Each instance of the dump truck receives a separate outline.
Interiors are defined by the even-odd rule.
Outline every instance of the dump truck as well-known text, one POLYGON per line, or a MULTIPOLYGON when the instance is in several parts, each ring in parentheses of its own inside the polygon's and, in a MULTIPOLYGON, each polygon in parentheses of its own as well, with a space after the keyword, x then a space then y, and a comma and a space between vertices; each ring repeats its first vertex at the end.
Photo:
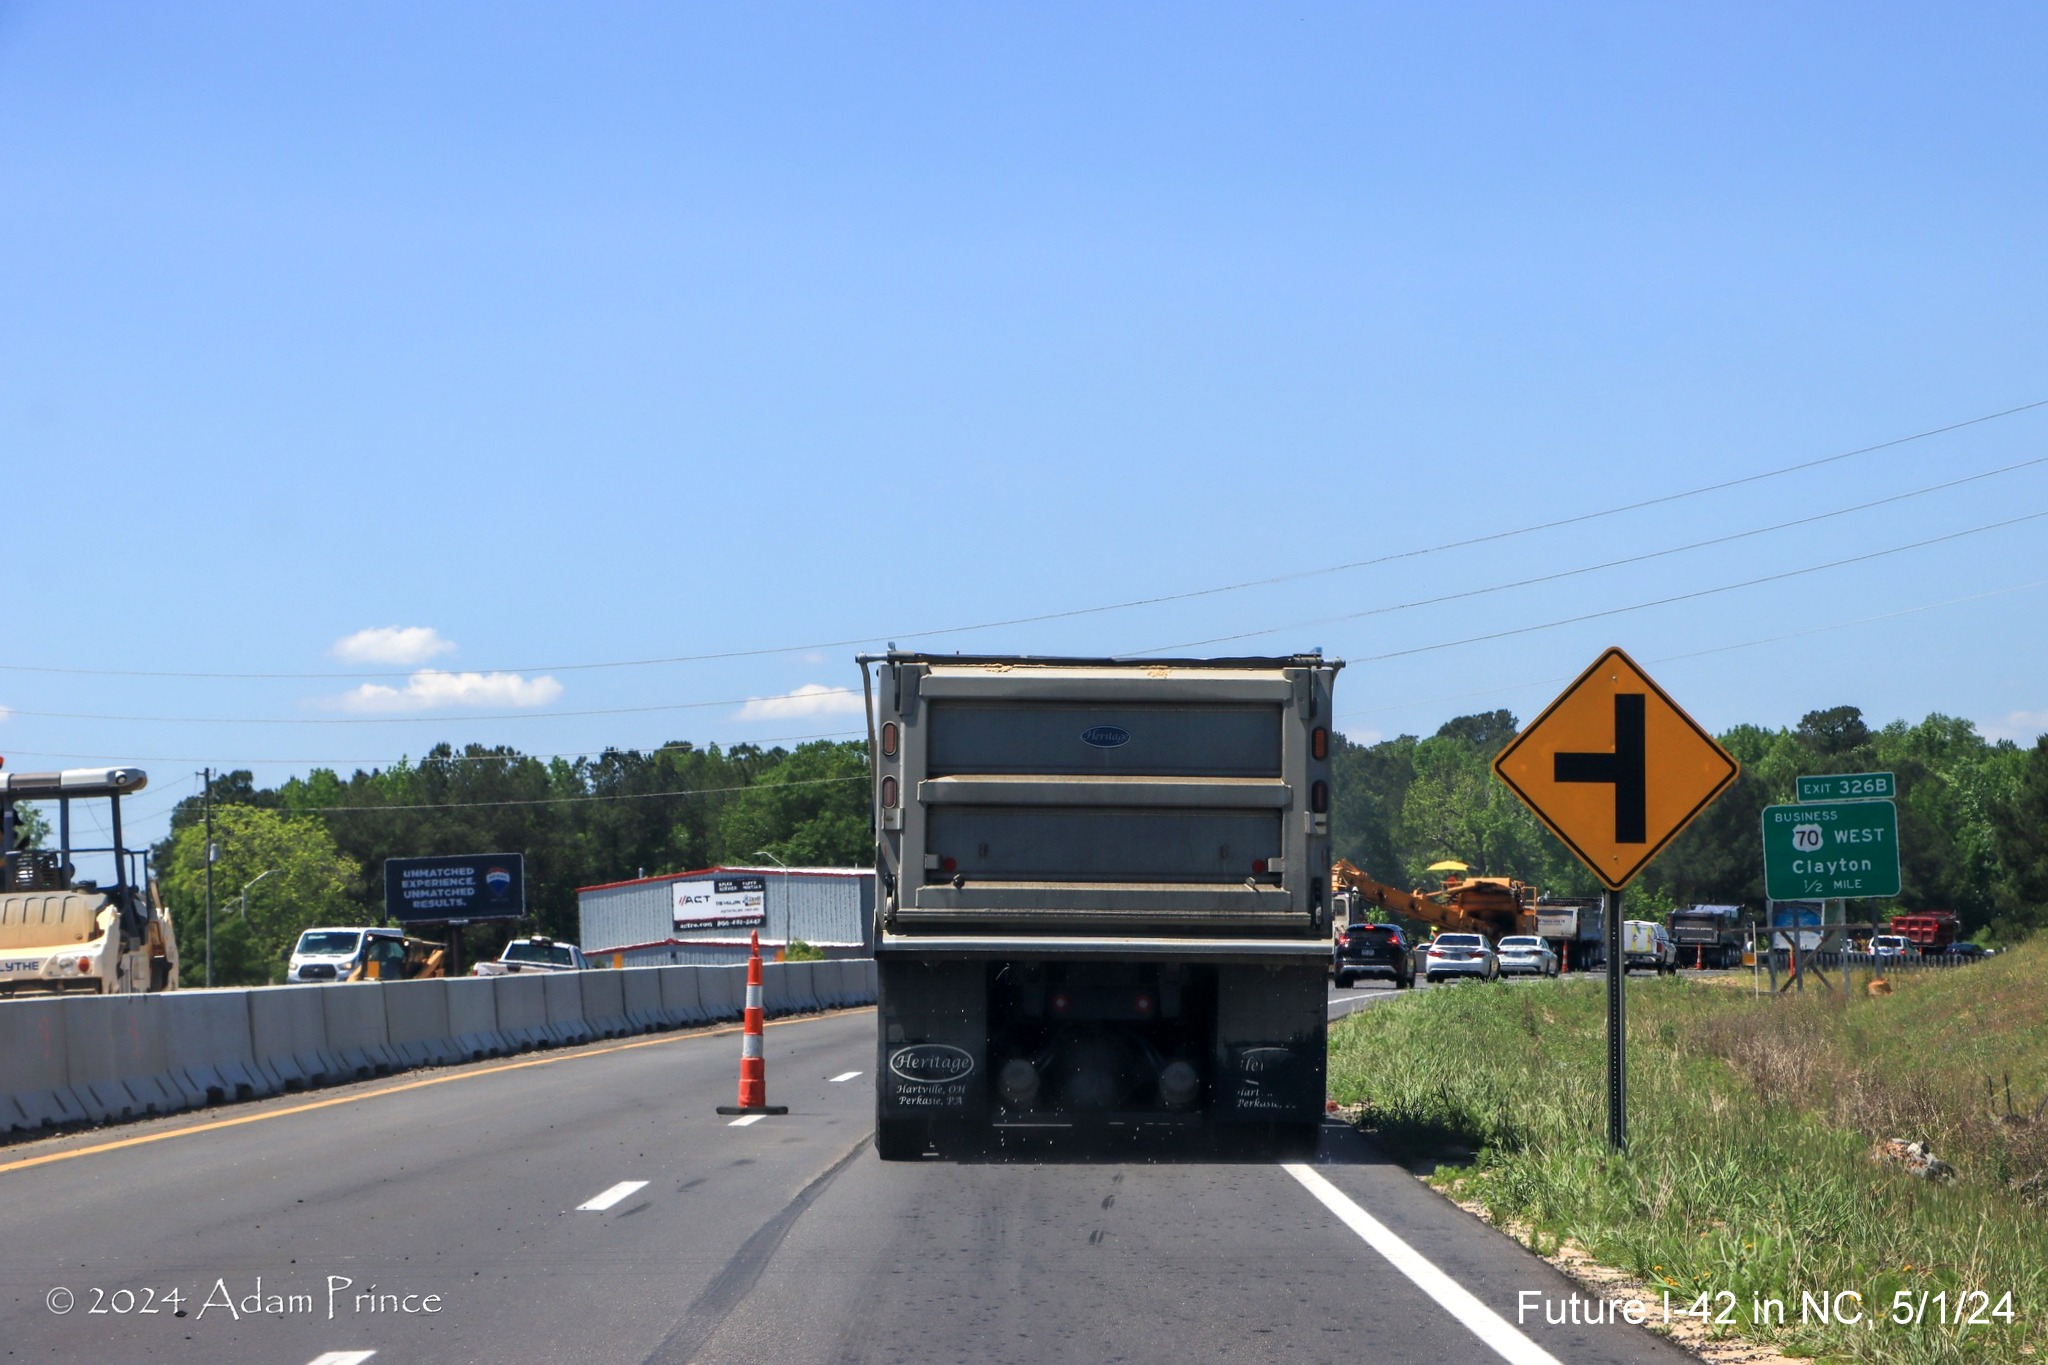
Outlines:
POLYGON ((1594 969, 1604 964, 1604 909, 1599 898, 1581 897, 1540 898, 1535 906, 1536 927, 1533 932, 1544 940, 1558 956, 1562 971, 1594 969))
POLYGON ((1324 1110, 1332 689, 1340 664, 1315 655, 1207 660, 1138 660, 891 653, 860 658, 868 709, 877 867, 878 1021, 876 1151, 886 1161, 980 1145, 1012 1128, 1111 1131, 1238 1128, 1290 1150, 1313 1142, 1324 1110))
POLYGON ((4 856, 4 876, 0 876, 0 995, 65 992, 120 994, 170 990, 178 985, 178 956, 174 930, 149 874, 147 852, 124 847, 121 800, 145 788, 148 776, 138 768, 114 767, 46 773, 0 773, 0 856, 4 856), (106 803, 97 827, 109 830, 109 846, 86 845, 74 841, 74 802, 106 803), (26 803, 55 808, 56 848, 27 847, 29 823, 20 807, 26 803), (81 856, 111 876, 82 877, 75 861, 81 856))
POLYGON ((1897 914, 1890 921, 1890 934, 1905 937, 1923 953, 1940 952, 1959 938, 1959 923, 1956 915, 1951 911, 1940 909, 1897 914))
POLYGON ((1680 965, 1724 969, 1741 961, 1746 937, 1740 905, 1695 905, 1672 910, 1667 919, 1669 934, 1676 946, 1680 965))

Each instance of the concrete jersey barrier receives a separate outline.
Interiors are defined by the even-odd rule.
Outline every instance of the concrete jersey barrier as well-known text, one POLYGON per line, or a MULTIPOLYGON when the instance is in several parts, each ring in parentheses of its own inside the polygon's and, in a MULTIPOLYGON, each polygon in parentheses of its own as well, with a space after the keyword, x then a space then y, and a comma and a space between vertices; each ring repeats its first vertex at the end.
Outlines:
POLYGON ((699 993, 699 969, 692 966, 670 966, 658 968, 664 1014, 673 1027, 690 1027, 703 1023, 709 1017, 701 1001, 699 993))
POLYGON ((583 1012, 583 992, 579 977, 590 973, 566 972, 553 972, 542 975, 545 992, 548 1031, 553 1040, 562 1045, 573 1045, 589 1041, 595 1035, 583 1012))
POLYGON ((380 986, 388 1049, 400 1066, 415 1067, 467 1060, 454 1044, 449 1006, 449 981, 440 978, 391 982, 380 986))
POLYGON ((695 969, 699 973, 698 986, 708 1022, 735 1021, 741 1017, 744 1001, 745 968, 741 966, 701 966, 695 969))
POLYGON ((342 1074, 342 1065, 325 1052, 325 1008, 318 995, 329 987, 282 986, 254 988, 247 990, 253 1057, 258 1070, 271 1079, 276 1089, 294 1090, 328 1083, 342 1074))
POLYGON ((556 1041, 548 1027, 546 983, 539 974, 524 973, 488 979, 487 983, 495 993, 498 1029, 517 1051, 548 1045, 556 1041))
POLYGON ((643 1033, 674 1026, 668 1022, 663 1002, 661 968, 655 967, 626 968, 618 973, 621 983, 624 1013, 631 1031, 643 1033))
POLYGON ((626 1016, 624 1000, 624 969, 602 969, 561 974, 580 986, 578 1008, 579 1016, 593 1037, 617 1038, 636 1031, 626 1016))
POLYGON ((449 979, 445 983, 448 1015, 449 1049, 453 1061, 470 1061, 507 1055, 520 1050, 520 1044, 509 1037, 502 1026, 498 979, 469 977, 449 979))
MULTIPOLYGON (((335 1083, 411 1067, 465 1062, 531 1048, 581 1043, 591 1038, 738 1020, 743 1010, 744 967, 694 965, 325 986, 291 986, 108 997, 76 995, 0 1001, 0 1129, 22 1130, 137 1117, 335 1083)), ((764 964, 764 996, 773 1015, 874 1002, 876 972, 872 959, 764 964)))
POLYGON ((386 1019, 386 983, 363 983, 313 988, 323 1007, 325 1030, 325 1050, 355 1079, 386 1075, 404 1063, 389 1049, 386 1019))
POLYGON ((167 1066, 174 1080, 197 1096, 196 1103, 213 1103, 256 1098, 276 1093, 274 1084, 254 1065, 249 1008, 242 991, 178 991, 148 996, 164 1043, 167 1066))

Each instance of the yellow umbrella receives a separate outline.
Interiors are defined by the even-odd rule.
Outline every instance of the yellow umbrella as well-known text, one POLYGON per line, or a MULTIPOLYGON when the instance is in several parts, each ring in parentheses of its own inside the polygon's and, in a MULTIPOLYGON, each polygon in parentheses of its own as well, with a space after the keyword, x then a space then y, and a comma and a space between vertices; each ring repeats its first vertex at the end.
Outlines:
POLYGON ((1430 872, 1447 871, 1453 871, 1464 872, 1469 870, 1469 866, 1465 863, 1452 860, 1445 860, 1429 865, 1425 870, 1430 872))

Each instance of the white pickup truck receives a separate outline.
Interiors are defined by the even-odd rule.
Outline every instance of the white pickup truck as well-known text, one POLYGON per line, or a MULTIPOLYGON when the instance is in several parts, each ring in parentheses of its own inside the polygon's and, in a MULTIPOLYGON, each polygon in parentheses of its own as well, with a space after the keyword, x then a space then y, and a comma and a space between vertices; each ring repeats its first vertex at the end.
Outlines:
POLYGON ((588 969, 589 963, 578 945, 558 943, 548 938, 539 936, 512 940, 506 946, 498 960, 476 963, 472 974, 482 977, 497 976, 527 971, 538 972, 576 971, 588 969))

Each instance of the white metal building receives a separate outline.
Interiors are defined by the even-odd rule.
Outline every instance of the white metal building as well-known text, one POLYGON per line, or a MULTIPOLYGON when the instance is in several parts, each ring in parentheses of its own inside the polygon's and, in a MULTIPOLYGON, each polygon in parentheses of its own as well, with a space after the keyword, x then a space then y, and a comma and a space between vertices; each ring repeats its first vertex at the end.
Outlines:
POLYGON ((732 963, 746 960, 750 933, 758 930, 764 957, 795 939, 824 950, 828 957, 871 957, 876 874, 869 869, 837 868, 723 866, 578 888, 580 943, 592 957, 621 955, 627 965, 732 963))

